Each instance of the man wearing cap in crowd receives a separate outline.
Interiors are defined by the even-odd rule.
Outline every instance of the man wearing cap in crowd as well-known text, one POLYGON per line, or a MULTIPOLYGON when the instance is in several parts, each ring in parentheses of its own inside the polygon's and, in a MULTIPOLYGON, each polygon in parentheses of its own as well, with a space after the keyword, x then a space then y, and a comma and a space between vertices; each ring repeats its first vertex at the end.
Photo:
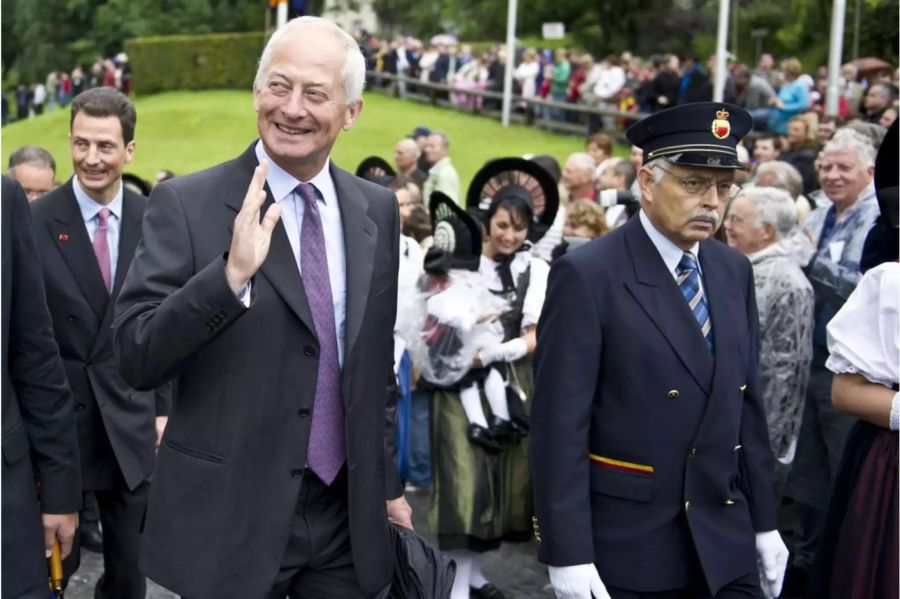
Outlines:
POLYGON ((429 162, 425 153, 425 149, 428 139, 431 134, 431 129, 425 126, 418 126, 410 133, 409 138, 416 142, 420 150, 420 154, 417 160, 417 165, 420 170, 427 173, 431 165, 429 162))
POLYGON ((627 138, 645 153, 639 176, 642 212, 619 229, 572 252, 554 263, 537 335, 531 450, 535 506, 534 533, 539 545, 539 560, 549 566, 550 580, 559 598, 591 598, 762 597, 761 582, 768 596, 778 596, 788 553, 777 531, 777 509, 771 485, 772 460, 758 375, 758 319, 751 265, 745 257, 712 238, 734 191, 734 170, 743 167, 734 148, 753 123, 746 110, 724 103, 691 103, 659 112, 629 128, 627 138))

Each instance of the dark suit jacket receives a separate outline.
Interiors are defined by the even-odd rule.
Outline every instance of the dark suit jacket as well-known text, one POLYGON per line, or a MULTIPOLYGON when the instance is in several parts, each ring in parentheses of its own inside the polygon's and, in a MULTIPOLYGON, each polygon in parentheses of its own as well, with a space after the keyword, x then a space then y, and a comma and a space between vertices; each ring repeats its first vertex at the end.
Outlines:
POLYGON ((75 400, 75 412, 81 458, 84 489, 107 489, 113 486, 117 467, 131 490, 150 476, 155 459, 155 417, 158 412, 167 413, 168 387, 164 385, 159 393, 137 391, 122 379, 113 351, 111 326, 115 300, 120 290, 141 234, 141 223, 148 199, 125 189, 124 194, 116 273, 111 295, 106 291, 90 239, 70 181, 32 203, 35 229, 55 335, 75 400))
MULTIPOLYGON (((166 181, 154 189, 141 242, 117 305, 116 344, 123 375, 138 388, 150 388, 177 376, 176 400, 160 450, 145 524, 142 568, 150 578, 181 594, 200 599, 208 597, 245 599, 264 596, 271 589, 288 541, 306 456, 318 363, 318 347, 311 314, 288 238, 280 221, 274 232, 268 257, 252 281, 252 302, 249 309, 236 299, 224 276, 225 255, 231 243, 233 223, 258 162, 252 145, 240 157, 202 172, 166 181)), ((331 166, 340 206, 346 247, 346 297, 345 350, 342 378, 349 480, 349 523, 356 572, 361 586, 370 592, 388 585, 393 567, 384 500, 402 494, 392 457, 384 441, 393 438, 395 428, 386 425, 386 404, 393 389, 392 351, 399 249, 399 213, 391 192, 331 166)))
POLYGON ((690 582, 694 547, 712 592, 756 568, 754 532, 776 529, 776 510, 771 483, 772 461, 758 377, 758 320, 750 261, 713 239, 700 244, 699 257, 715 340, 715 357, 711 356, 697 324, 674 279, 636 217, 612 233, 579 248, 554 263, 537 335, 534 401, 532 411, 532 461, 540 561, 556 566, 595 562, 606 585, 646 592, 676 588, 690 582))
POLYGON ((2 342, 3 364, 1 405, 2 410, 2 597, 16 596, 48 579, 40 513, 74 513, 81 508, 81 486, 71 396, 52 331, 27 200, 21 187, 5 175, 2 179, 2 216, 2 342), (36 482, 40 483, 40 507, 36 490, 36 482))

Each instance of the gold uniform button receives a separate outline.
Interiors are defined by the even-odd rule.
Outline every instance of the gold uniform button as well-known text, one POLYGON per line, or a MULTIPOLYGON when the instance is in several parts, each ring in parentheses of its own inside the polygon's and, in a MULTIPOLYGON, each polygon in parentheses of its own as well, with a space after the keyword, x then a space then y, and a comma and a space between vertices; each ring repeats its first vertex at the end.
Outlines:
POLYGON ((745 392, 747 387, 747 385, 746 384, 739 386, 739 389, 741 392, 745 392))
POLYGON ((732 450, 732 453, 736 453, 742 449, 742 444, 738 444, 734 446, 732 450))
POLYGON ((697 456, 698 452, 696 448, 692 448, 689 454, 689 458, 694 458, 697 456))
POLYGON ((535 541, 537 544, 541 544, 542 542, 541 536, 536 534, 535 537, 535 541))
POLYGON ((691 502, 689 501, 685 501, 684 508, 686 512, 690 510, 691 506, 691 502))
POLYGON ((729 498, 725 498, 722 503, 726 506, 731 506, 735 504, 735 502, 733 499, 729 498))
POLYGON ((678 399, 680 395, 679 391, 675 389, 673 389, 668 391, 667 395, 667 399, 672 400, 678 399))

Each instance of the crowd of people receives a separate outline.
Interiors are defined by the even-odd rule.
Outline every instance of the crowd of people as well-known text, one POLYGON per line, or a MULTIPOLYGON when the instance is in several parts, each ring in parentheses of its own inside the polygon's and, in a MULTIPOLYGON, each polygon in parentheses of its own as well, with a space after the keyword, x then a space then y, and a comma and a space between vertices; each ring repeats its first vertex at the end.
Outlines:
MULTIPOLYGON (((639 109, 655 113, 628 130, 630 156, 614 156, 615 121, 585 139, 584 150, 560 160, 528 149, 487 162, 465 187, 453 165, 453 133, 420 126, 395 143, 392 158, 369 157, 350 175, 328 158, 336 137, 359 119, 366 58, 353 38, 326 20, 301 17, 275 33, 262 53, 254 87, 259 138, 234 160, 188 176, 160 171, 155 189, 129 189, 124 171, 135 155, 137 110, 125 93, 101 84, 74 97, 70 133, 73 177, 55 184, 55 159, 36 145, 14 151, 4 183, 4 257, 4 321, 12 328, 4 339, 3 596, 46 597, 40 556, 58 539, 67 557, 89 492, 96 507, 105 566, 96 597, 144 598, 145 576, 186 597, 384 597, 395 583, 396 526, 412 527, 405 493, 430 492, 429 527, 456 570, 439 597, 500 599, 507 595, 487 578, 483 557, 504 542, 536 541, 558 597, 778 597, 786 574, 791 597, 897 597, 897 542, 897 522, 898 334, 897 321, 897 122, 883 126, 866 91, 866 112, 846 122, 802 107, 777 130, 748 135, 761 123, 781 122, 798 65, 785 60, 778 100, 745 107, 687 96, 701 68, 687 61, 688 84, 672 70, 672 86, 639 109), (778 511, 791 501, 799 516, 791 561, 778 528, 778 511), (863 484, 878 479, 877 498, 863 484)), ((567 94, 573 77, 566 52, 557 51, 548 94, 567 94)), ((388 72, 387 51, 371 59, 388 72)))
POLYGON ((69 72, 53 70, 48 73, 45 80, 27 84, 23 82, 17 85, 13 94, 16 112, 12 113, 6 93, 2 94, 2 125, 15 121, 19 121, 61 108, 67 107, 77 95, 86 90, 98 87, 111 87, 130 96, 132 87, 132 69, 127 56, 123 51, 111 58, 98 58, 86 72, 81 65, 77 65, 69 72))
MULTIPOLYGON (((564 48, 554 49, 516 48, 513 92, 522 98, 521 110, 533 110, 548 120, 578 122, 579 114, 555 107, 528 107, 527 100, 536 98, 610 111, 610 116, 589 118, 589 130, 624 128, 639 116, 681 104, 713 100, 714 55, 704 61, 693 55, 666 54, 640 58, 628 51, 599 58, 587 52, 564 48), (615 112, 635 114, 630 118, 616 118, 615 112)), ((376 86, 391 83, 378 77, 381 72, 456 88, 449 98, 456 106, 480 109, 485 101, 466 90, 502 92, 506 65, 506 45, 499 44, 479 52, 449 36, 436 36, 428 45, 413 37, 384 40, 364 35, 359 39, 376 86)), ((754 129, 785 136, 788 119, 809 110, 824 116, 828 73, 824 65, 805 72, 797 58, 786 58, 777 63, 772 54, 762 53, 754 66, 729 61, 723 99, 746 109, 754 116, 754 129)), ((886 127, 897 118, 898 70, 889 68, 861 72, 853 61, 841 67, 838 117, 844 122, 857 117, 886 127)), ((416 88, 408 82, 399 81, 401 95, 416 88)))

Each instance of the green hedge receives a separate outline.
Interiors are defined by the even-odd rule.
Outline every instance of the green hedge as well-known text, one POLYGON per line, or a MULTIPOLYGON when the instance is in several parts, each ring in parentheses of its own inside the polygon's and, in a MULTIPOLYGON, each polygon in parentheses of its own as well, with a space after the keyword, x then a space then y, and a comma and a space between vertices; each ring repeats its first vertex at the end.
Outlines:
POLYGON ((172 90, 231 88, 251 88, 259 57, 266 39, 262 32, 196 35, 158 36, 132 39, 125 42, 125 49, 133 70, 133 89, 138 94, 148 94, 172 90))

